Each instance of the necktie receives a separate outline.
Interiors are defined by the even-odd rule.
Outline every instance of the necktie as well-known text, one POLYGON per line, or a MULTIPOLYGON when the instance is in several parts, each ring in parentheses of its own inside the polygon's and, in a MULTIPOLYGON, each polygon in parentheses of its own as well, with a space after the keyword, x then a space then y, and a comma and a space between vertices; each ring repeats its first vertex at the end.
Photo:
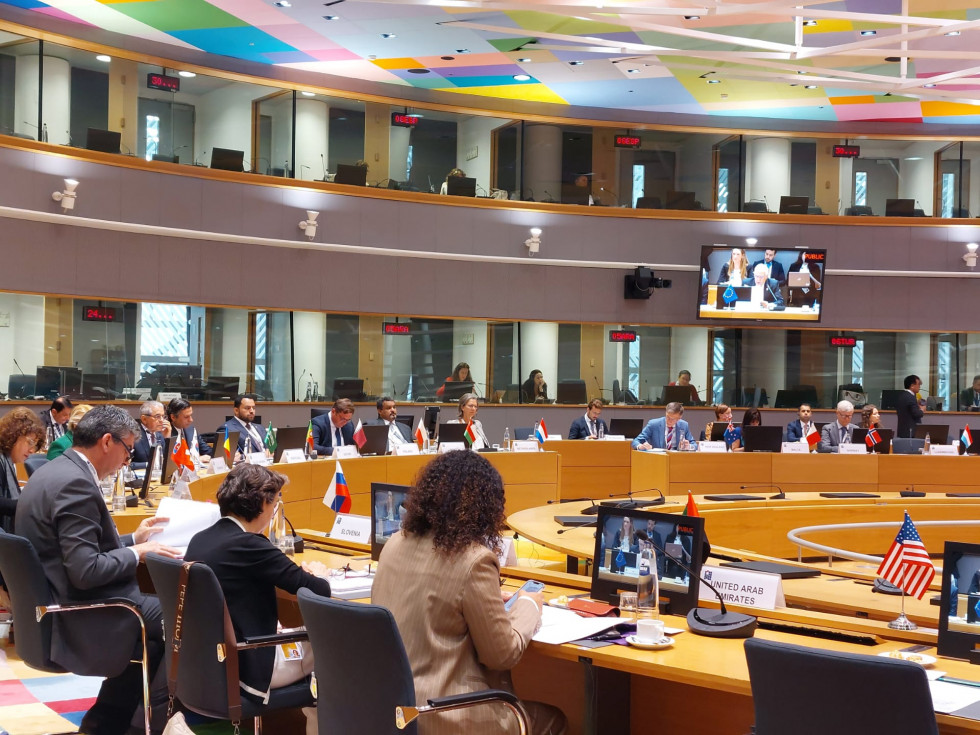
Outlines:
POLYGON ((839 427, 840 437, 839 444, 845 444, 849 443, 849 439, 846 427, 839 427))
POLYGON ((396 422, 392 421, 389 425, 389 446, 405 443, 400 431, 397 426, 396 422))
POLYGON ((334 446, 338 447, 343 445, 342 437, 340 428, 335 428, 334 432, 335 436, 334 446))
POLYGON ((805 424, 801 424, 802 428, 802 436, 805 437, 808 435, 809 431, 809 424, 807 423, 803 423, 805 424))
POLYGON ((595 420, 590 420, 590 432, 591 436, 595 437, 597 433, 596 424, 595 420))
POLYGON ((976 407, 980 406, 980 393, 976 392, 974 394, 974 401, 973 405, 976 407))
POLYGON ((666 448, 669 449, 673 446, 674 436, 674 427, 672 426, 667 428, 666 437, 666 448))

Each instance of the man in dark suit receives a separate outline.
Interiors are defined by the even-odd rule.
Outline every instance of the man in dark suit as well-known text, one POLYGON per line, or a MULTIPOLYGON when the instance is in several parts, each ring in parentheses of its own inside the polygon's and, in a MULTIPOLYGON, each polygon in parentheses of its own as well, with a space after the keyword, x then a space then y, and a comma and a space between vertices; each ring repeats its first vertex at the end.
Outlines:
POLYGON ((798 419, 792 422, 787 425, 786 438, 786 442, 797 442, 804 437, 808 435, 810 427, 813 423, 812 418, 812 407, 806 403, 802 403, 798 410, 798 419))
POLYGON ((200 459, 207 461, 212 453, 211 447, 203 440, 193 424, 193 407, 185 398, 174 398, 168 404, 166 409, 167 417, 172 427, 181 437, 187 446, 191 455, 197 454, 200 459))
POLYGON ((637 437, 632 441, 632 448, 645 450, 654 449, 686 449, 688 445, 695 441, 687 422, 680 419, 684 411, 683 405, 678 402, 671 402, 665 408, 665 416, 659 419, 651 420, 637 437))
POLYGON ((972 386, 962 391, 959 395, 959 410, 964 411, 980 411, 980 375, 976 375, 973 379, 972 386))
POLYGON ((235 399, 233 409, 234 416, 224 424, 223 431, 228 432, 239 432, 238 452, 243 454, 264 451, 265 431, 262 426, 254 424, 255 412, 255 400, 250 395, 240 394, 235 399))
MULTIPOLYGON (((389 427, 389 434, 387 446, 387 451, 392 452, 394 444, 412 443, 412 429, 401 422, 396 421, 397 409, 394 399, 389 396, 381 396, 376 403, 378 418, 367 422, 366 425, 384 425, 389 427)), ((353 432, 353 427, 351 427, 351 435, 353 432)))
POLYGON ((354 412, 354 407, 352 401, 346 398, 340 398, 335 401, 331 410, 327 413, 316 417, 312 421, 314 440, 314 447, 318 455, 332 456, 334 446, 345 446, 353 443, 353 434, 354 428, 351 422, 354 412))
MULTIPOLYGON (((73 431, 73 448, 35 471, 18 502, 15 524, 18 533, 29 539, 37 552, 56 603, 72 603, 112 597, 126 598, 141 607, 147 630, 147 650, 157 715, 165 720, 166 681, 164 667, 159 667, 163 652, 162 614, 158 599, 141 593, 135 576, 139 562, 148 552, 177 558, 178 551, 150 539, 163 528, 164 518, 145 519, 133 534, 119 537, 102 495, 98 482, 129 462, 140 427, 124 410, 111 405, 100 405, 88 412, 73 431)), ((52 632, 52 660, 75 673, 85 674, 108 655, 106 647, 120 644, 120 633, 113 625, 105 629, 98 617, 72 613, 54 616, 52 632)), ((95 703, 82 719, 80 731, 92 735, 121 735, 126 732, 142 697, 142 676, 139 664, 130 664, 119 675, 105 679, 95 703)), ((141 647, 138 637, 124 644, 136 643, 130 658, 140 658, 141 647)))
POLYGON ((752 264, 752 271, 754 274, 755 266, 762 264, 766 269, 768 278, 775 280, 781 286, 785 284, 787 280, 783 266, 778 262, 774 260, 776 252, 774 249, 766 249, 764 259, 752 264))
POLYGON ((826 424, 821 431, 821 437, 817 449, 818 453, 839 453, 839 449, 842 444, 848 444, 852 442, 852 436, 854 427, 850 422, 854 412, 853 404, 843 399, 837 404, 836 411, 837 417, 836 421, 826 424))
POLYGON ((45 435, 49 443, 61 437, 66 431, 66 425, 71 413, 73 406, 71 401, 68 397, 62 396, 54 400, 51 405, 50 409, 42 411, 38 413, 45 428, 45 435))
POLYGON ((774 304, 776 308, 784 308, 785 304, 779 284, 776 279, 767 277, 768 272, 764 263, 759 263, 753 268, 752 273, 753 278, 752 285, 751 301, 754 305, 763 302, 770 302, 774 304))
POLYGON ((897 431, 895 437, 900 438, 914 438, 915 426, 920 423, 924 414, 920 406, 917 395, 922 383, 921 378, 915 374, 907 376, 904 380, 904 391, 895 397, 895 407, 897 419, 897 431))
POLYGON ((600 417, 602 406, 602 399, 596 398, 589 402, 586 414, 574 420, 571 425, 566 439, 572 440, 587 439, 598 439, 607 433, 606 423, 600 417))
POLYGON ((163 447, 164 439, 170 436, 171 430, 170 424, 166 420, 166 414, 163 404, 157 401, 145 401, 140 408, 140 427, 134 447, 133 463, 136 468, 145 467, 151 458, 153 449, 158 446, 163 447))

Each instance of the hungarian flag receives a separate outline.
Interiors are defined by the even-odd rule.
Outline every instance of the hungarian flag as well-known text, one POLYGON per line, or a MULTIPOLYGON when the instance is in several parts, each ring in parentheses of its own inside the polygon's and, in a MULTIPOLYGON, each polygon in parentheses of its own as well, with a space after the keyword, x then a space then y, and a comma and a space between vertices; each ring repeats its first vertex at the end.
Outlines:
POLYGON ((805 438, 812 452, 815 449, 819 442, 820 436, 812 422, 809 426, 809 430, 805 438))
POLYGON ((464 432, 463 437, 468 447, 472 447, 477 440, 478 436, 471 420, 469 421, 464 432))
POLYGON ((275 453, 277 446, 276 432, 271 421, 271 419, 265 433, 264 445, 270 453, 275 453))
POLYGON ((683 515, 691 517, 700 517, 700 514, 693 498, 691 491, 688 491, 688 498, 686 506, 683 512, 683 515))
POLYGON ((359 419, 353 434, 353 440, 360 450, 366 443, 367 439, 363 429, 361 420, 359 419))
POLYGON ((539 444, 543 444, 548 438, 548 434, 544 419, 542 418, 539 423, 535 430, 535 438, 539 444))
POLYGON ((903 523, 891 547, 878 569, 877 574, 893 584, 901 588, 908 594, 920 599, 928 589, 936 573, 928 553, 906 510, 903 523))
POLYGON ((195 468, 188 452, 182 436, 178 436, 172 451, 172 458, 175 464, 186 468, 193 472, 195 468))
POLYGON ((306 438, 306 446, 309 451, 314 451, 314 438, 312 425, 312 421, 311 419, 308 425, 308 430, 306 438))
POLYGON ((868 432, 865 438, 865 442, 869 448, 872 448, 881 442, 881 438, 878 433, 876 428, 872 427, 868 432))
POLYGON ((421 450, 423 448, 425 441, 428 437, 427 431, 423 426, 421 417, 420 419, 414 433, 415 440, 421 450))
POLYGON ((969 449, 973 442, 971 433, 968 423, 964 429, 961 435, 960 440, 963 445, 965 449, 969 449))
POLYGON ((334 474, 323 500, 324 504, 333 510, 338 513, 349 513, 351 508, 351 498, 348 486, 339 461, 337 461, 334 474))

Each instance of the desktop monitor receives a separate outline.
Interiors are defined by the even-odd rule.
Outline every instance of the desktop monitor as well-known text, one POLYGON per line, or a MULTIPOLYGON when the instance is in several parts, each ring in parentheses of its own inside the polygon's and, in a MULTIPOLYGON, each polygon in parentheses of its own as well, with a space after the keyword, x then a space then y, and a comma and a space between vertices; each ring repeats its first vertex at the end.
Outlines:
POLYGON ((881 391, 881 398, 879 402, 879 410, 896 410, 896 401, 899 396, 906 391, 894 389, 885 389, 881 391))
POLYGON ((783 431, 783 426, 742 426, 742 444, 746 452, 765 452, 780 453, 783 431))
POLYGON ((121 136, 120 132, 92 128, 88 128, 87 131, 85 148, 89 150, 120 154, 121 136))
POLYGON ((424 428, 428 434, 429 439, 434 440, 436 437, 436 433, 439 421, 439 415, 441 410, 441 406, 425 406, 422 422, 424 428))
POLYGON ((35 395, 53 399, 65 394, 64 375, 64 370, 68 369, 55 366, 40 366, 36 368, 35 381, 35 395))
POLYGON ((281 427, 276 430, 276 448, 274 454, 273 460, 276 464, 281 461, 282 454, 288 449, 301 449, 305 447, 309 426, 298 426, 296 427, 281 427))
MULTIPOLYGON (((894 436, 894 430, 882 428, 878 430, 880 441, 872 447, 868 447, 868 453, 890 454, 891 441, 894 436)), ((852 442, 856 444, 865 443, 869 429, 855 428, 852 432, 852 442)))
POLYGON ((780 196, 779 214, 807 214, 809 205, 809 197, 787 196, 780 196))
POLYGON ((675 402, 688 406, 694 405, 692 399, 692 391, 690 385, 680 386, 682 385, 662 385, 661 399, 660 403, 664 405, 675 402))
POLYGON ((443 392, 442 397, 444 401, 449 402, 457 401, 465 394, 473 392, 474 384, 472 381, 445 381, 443 385, 443 392))
POLYGON ((158 446, 152 448, 150 460, 145 468, 144 468, 141 488, 138 494, 139 499, 144 500, 148 497, 149 489, 151 483, 152 471, 155 461, 156 453, 162 451, 162 447, 158 446))
POLYGON ((974 664, 980 662, 980 614, 977 607, 980 602, 980 575, 980 544, 952 541, 946 541, 942 561, 942 589, 940 605, 938 643, 938 655, 970 660, 974 664))
POLYGON ((560 404, 579 404, 583 405, 588 403, 588 398, 585 380, 570 380, 568 381, 559 381, 557 387, 556 402, 560 404))
POLYGON ((239 394, 240 376, 218 376, 212 375, 205 380, 205 394, 206 400, 230 400, 235 398, 239 394))
POLYGON ((564 204, 569 204, 589 206, 590 189, 586 186, 577 186, 574 184, 564 184, 561 188, 561 202, 564 204))
POLYGON ((157 154, 152 154, 152 161, 160 161, 174 163, 179 163, 179 157, 171 155, 157 154))
POLYGON ((696 202, 695 192, 687 191, 668 191, 666 194, 664 208, 676 210, 695 210, 699 209, 696 202))
POLYGON ((35 375, 19 374, 11 374, 8 378, 8 390, 7 395, 9 400, 31 398, 36 395, 35 390, 36 380, 35 375))
POLYGON ((372 482, 371 487, 371 521, 373 532, 371 536, 371 557, 375 562, 379 559, 382 548, 389 538, 401 528, 401 522, 405 513, 405 506, 410 486, 385 483, 372 482))
POLYGON ((655 550, 661 598, 670 600, 670 614, 684 615, 697 604, 702 553, 692 553, 692 550, 703 550, 704 536, 703 518, 624 507, 600 506, 598 511, 591 593, 592 598, 617 605, 619 591, 635 591, 638 577, 637 558, 647 542, 636 537, 635 529, 643 530, 662 551, 655 550), (677 560, 689 567, 691 574, 678 565, 677 560))
POLYGON ((476 178, 451 176, 447 180, 447 194, 450 195, 470 197, 476 197, 476 178))
POLYGON ((333 183, 358 186, 366 186, 367 167, 345 164, 338 164, 333 183))
POLYGON ((800 405, 805 403, 813 407, 819 407, 819 398, 815 387, 808 388, 797 388, 781 390, 777 390, 776 396, 774 402, 773 408, 789 408, 798 409, 800 405))
POLYGON ((415 426, 414 416, 409 414, 402 415, 400 414, 396 416, 395 421, 405 425, 411 429, 415 426))
MULTIPOLYGON (((171 436, 164 439, 163 451, 162 472, 160 482, 163 485, 169 485, 171 481, 173 474, 178 468, 173 456, 173 446, 176 436, 171 436)), ((148 465, 145 470, 149 471, 151 469, 148 465)))
POLYGON ((467 425, 463 423, 440 423, 438 429, 438 439, 439 443, 447 443, 464 442, 464 433, 467 425))
POLYGON ((244 168, 244 151, 214 147, 212 150, 210 168, 215 169, 238 172, 243 172, 244 168))
POLYGON ((915 199, 886 199, 885 216, 899 216, 910 217, 914 216, 915 203, 915 199))
POLYGON ((360 447, 358 451, 361 456, 375 455, 376 456, 383 456, 387 453, 388 443, 389 427, 386 425, 362 425, 362 430, 364 433, 366 441, 364 445, 360 447))
POLYGON ((364 400, 364 380, 357 378, 336 378, 333 383, 333 393, 332 400, 335 401, 342 398, 347 398, 353 401, 360 401, 364 400))
POLYGON ((609 422, 609 426, 608 433, 617 436, 622 435, 629 439, 634 438, 640 434, 644 427, 644 423, 643 419, 622 418, 612 418, 609 422))
POLYGON ((926 435, 929 435, 931 444, 945 444, 948 442, 949 424, 918 424, 915 428, 914 438, 921 439, 925 439, 926 435))

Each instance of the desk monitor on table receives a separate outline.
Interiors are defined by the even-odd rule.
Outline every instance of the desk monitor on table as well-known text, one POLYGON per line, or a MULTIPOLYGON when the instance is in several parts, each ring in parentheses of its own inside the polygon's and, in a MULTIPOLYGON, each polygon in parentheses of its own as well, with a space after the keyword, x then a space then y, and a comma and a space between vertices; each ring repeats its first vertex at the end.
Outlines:
POLYGON ((676 210, 696 210, 700 208, 697 205, 695 192, 689 191, 671 191, 666 192, 664 208, 676 210))
MULTIPOLYGON (((889 454, 891 442, 894 436, 894 431, 891 429, 880 428, 878 431, 880 441, 872 447, 868 447, 868 453, 873 452, 881 454, 889 454)), ((869 429, 855 428, 852 432, 852 442, 856 444, 866 443, 866 439, 869 429)))
POLYGON ((923 439, 929 434, 931 444, 944 444, 948 443, 949 424, 918 424, 915 428, 914 438, 923 439))
POLYGON ((886 389, 881 391, 881 399, 879 402, 879 410, 896 410, 896 398, 907 391, 901 390, 886 389))
POLYGON ((809 205, 809 197, 787 196, 780 196, 779 214, 807 214, 809 205))
POLYGON ((281 427, 276 430, 276 447, 273 459, 274 463, 280 462, 283 453, 289 449, 301 449, 305 447, 309 426, 299 426, 297 427, 281 427))
POLYGON ((345 164, 338 164, 333 183, 360 186, 366 186, 367 167, 345 164))
POLYGON ((444 401, 449 402, 457 401, 465 394, 473 392, 474 382, 470 381, 445 381, 443 384, 443 392, 442 397, 444 401))
MULTIPOLYGON (((164 438, 162 464, 162 472, 160 482, 163 485, 169 485, 174 472, 178 469, 173 457, 173 446, 176 436, 172 436, 164 438)), ((151 471, 151 466, 147 464, 146 471, 151 471)))
POLYGON ((716 309, 734 308, 734 304, 739 301, 746 302, 750 301, 752 288, 749 286, 740 286, 731 288, 735 296, 735 300, 726 301, 725 297, 728 287, 720 284, 716 292, 716 309))
POLYGON ((447 185, 447 195, 471 197, 476 197, 476 179, 471 177, 450 176, 446 181, 447 185))
POLYGON ((617 604, 620 591, 636 590, 638 575, 636 559, 646 543, 635 536, 635 529, 643 530, 661 550, 656 550, 657 566, 661 597, 669 599, 671 614, 683 615, 697 605, 702 554, 692 554, 692 549, 702 549, 704 540, 703 519, 631 508, 617 508, 600 506, 598 511, 591 594, 594 599, 617 604), (693 577, 678 565, 677 560, 691 569, 693 577), (630 530, 624 543, 622 530, 628 525, 630 530))
POLYGON ((460 423, 439 423, 438 438, 439 443, 465 442, 463 436, 466 428, 466 424, 460 423))
POLYGON ((119 154, 121 146, 121 132, 92 128, 87 128, 85 148, 89 150, 119 154))
POLYGON ((644 423, 643 419, 624 418, 612 418, 609 422, 609 426, 608 433, 612 435, 620 435, 624 436, 628 439, 633 439, 641 433, 644 427, 644 423))
POLYGON ((942 561, 942 588, 939 619, 938 655, 969 660, 977 664, 980 650, 980 610, 976 610, 980 602, 980 544, 963 542, 946 541, 942 561))
POLYGON ((359 378, 336 378, 333 383, 333 393, 332 400, 335 401, 342 398, 347 398, 353 401, 360 401, 364 400, 364 380, 359 378))
POLYGON ((741 441, 745 451, 750 452, 768 452, 779 453, 781 449, 783 427, 778 426, 742 426, 742 437, 741 441))
POLYGON ((914 216, 915 204, 915 199, 886 199, 885 216, 899 216, 910 217, 914 216))
POLYGON ((35 375, 21 374, 10 374, 8 378, 8 395, 9 400, 34 398, 35 392, 36 379, 35 375))
POLYGON ((371 537, 371 557, 375 562, 379 559, 382 547, 394 533, 400 530, 402 520, 405 514, 405 506, 410 486, 385 483, 371 483, 371 521, 373 531, 371 537))
POLYGON ((692 399, 692 390, 690 385, 663 385, 662 388, 660 403, 664 405, 675 402, 680 403, 685 406, 695 405, 692 399))
POLYGON ((238 172, 243 172, 244 168, 244 151, 217 147, 213 147, 210 164, 210 169, 224 170, 238 172))

